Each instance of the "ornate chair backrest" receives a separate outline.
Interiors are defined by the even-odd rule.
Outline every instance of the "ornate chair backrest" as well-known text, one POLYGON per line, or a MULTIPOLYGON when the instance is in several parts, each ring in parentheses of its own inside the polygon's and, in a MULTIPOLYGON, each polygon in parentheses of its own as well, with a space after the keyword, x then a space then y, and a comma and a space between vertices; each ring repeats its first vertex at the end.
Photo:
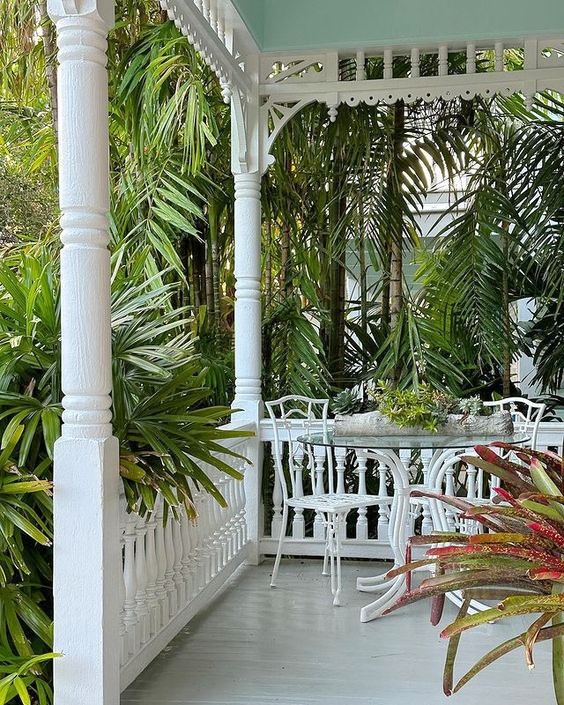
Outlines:
POLYGON ((533 402, 523 397, 509 397, 498 400, 484 402, 484 406, 491 407, 499 411, 505 410, 511 412, 515 430, 530 436, 530 440, 523 445, 536 450, 539 426, 547 406, 543 403, 533 402))
POLYGON ((326 491, 324 481, 325 469, 328 477, 327 487, 331 494, 334 490, 332 453, 322 446, 310 447, 298 442, 296 438, 313 433, 319 433, 328 436, 328 420, 329 400, 312 398, 298 395, 290 395, 264 403, 272 422, 274 439, 272 445, 274 464, 282 489, 284 500, 287 501, 289 496, 302 496, 306 494, 322 494, 326 491), (309 479, 311 483, 311 491, 304 492, 304 468, 308 471, 309 479), (284 463, 287 459, 287 472, 285 472, 284 463))

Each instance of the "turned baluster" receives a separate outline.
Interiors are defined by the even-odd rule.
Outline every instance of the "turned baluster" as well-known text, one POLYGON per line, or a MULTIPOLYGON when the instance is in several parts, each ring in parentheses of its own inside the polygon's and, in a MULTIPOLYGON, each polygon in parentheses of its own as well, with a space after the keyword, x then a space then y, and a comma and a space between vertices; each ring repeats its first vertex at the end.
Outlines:
POLYGON ((160 617, 159 602, 156 590, 157 589, 158 565, 155 540, 156 522, 155 512, 153 511, 150 515, 146 523, 146 527, 147 531, 145 539, 147 580, 146 590, 150 624, 150 634, 154 635, 160 630, 160 617))
MULTIPOLYGON (((177 597, 177 610, 180 611, 186 602, 186 588, 183 577, 182 570, 182 562, 183 552, 180 516, 177 518, 171 518, 175 560, 174 563, 174 575, 173 579, 175 584, 177 597)), ((176 512, 180 512, 179 507, 176 512)))
POLYGON ((156 523, 155 534, 157 565, 156 593, 160 609, 160 615, 158 621, 162 627, 168 623, 170 614, 168 594, 166 588, 166 570, 167 566, 163 520, 163 504, 161 495, 157 495, 157 499, 155 505, 155 519, 156 523))
POLYGON ((384 60, 383 79, 393 79, 393 53, 391 49, 384 49, 384 60))
MULTIPOLYGON (((272 538, 278 539, 282 530, 282 510, 283 496, 282 489, 278 475, 275 471, 274 482, 272 499, 273 505, 272 511, 271 534, 272 538)), ((279 451, 282 456, 284 444, 280 443, 279 451)))
MULTIPOLYGON (((304 448, 300 446, 295 449, 293 469, 294 474, 293 497, 301 497, 304 495, 303 480, 304 458, 304 448)), ((302 539, 305 537, 305 529, 304 510, 301 508, 295 508, 292 524, 292 534, 293 538, 302 539)))
MULTIPOLYGON (((390 504, 384 503, 379 506, 377 527, 378 537, 379 540, 387 539, 389 530, 389 526, 390 504)), ((378 497, 388 499, 388 494, 387 482, 388 468, 387 466, 383 461, 378 461, 378 477, 379 481, 378 486, 378 497)))
POLYGON ((174 580, 174 571, 175 555, 172 524, 173 522, 171 510, 169 509, 168 517, 164 529, 165 559, 166 557, 165 582, 165 587, 169 601, 169 617, 171 618, 177 613, 178 607, 178 597, 176 587, 174 580))
POLYGON ((473 43, 468 43, 466 50, 466 74, 472 74, 476 73, 476 45, 473 43))
POLYGON ((125 610, 126 590, 124 577, 125 551, 125 537, 124 539, 126 517, 122 517, 120 525, 120 544, 121 568, 119 578, 120 623, 120 664, 122 665, 127 661, 128 655, 128 641, 127 628, 125 622, 125 610))
MULTIPOLYGON (((422 518, 421 533, 425 535, 431 534, 433 530, 433 525, 429 501, 423 501, 422 506, 422 518)), ((429 477, 430 465, 433 453, 432 450, 425 449, 421 451, 421 459, 423 475, 423 484, 426 489, 429 485, 429 477)))
POLYGON ((364 51, 357 51, 356 56, 356 75, 355 77, 357 81, 362 81, 366 79, 365 55, 364 51))
POLYGON ((135 654, 139 651, 138 629, 137 631, 138 616, 136 610, 136 602, 135 598, 137 590, 137 585, 135 565, 135 542, 136 538, 135 527, 137 516, 129 514, 124 534, 124 581, 125 589, 124 612, 124 622, 128 638, 128 643, 127 650, 128 654, 135 654))
POLYGON ((144 518, 138 517, 136 524, 136 541, 135 545, 136 579, 137 584, 136 597, 136 610, 138 618, 139 639, 141 645, 148 641, 150 633, 150 615, 147 603, 147 595, 146 591, 147 581, 146 557, 145 546, 146 524, 144 518))
POLYGON ((420 48, 414 47, 411 51, 411 77, 416 78, 420 76, 420 48))
POLYGON ((439 48, 439 76, 444 76, 448 75, 448 46, 442 44, 439 48))
MULTIPOLYGON (((365 455, 359 455, 357 459, 358 487, 358 494, 363 495, 367 495, 366 484, 366 477, 367 461, 365 455)), ((356 538, 363 540, 368 538, 367 507, 359 507, 356 525, 356 538)))
MULTIPOLYGON (((324 479, 326 452, 324 447, 315 446, 312 451, 313 457, 313 475, 312 482, 314 486, 314 494, 324 494, 324 479)), ((313 534, 314 538, 325 541, 325 526, 322 513, 316 510, 313 528, 313 534)))
POLYGON ((191 523, 187 515, 186 507, 181 508, 180 522, 182 545, 182 574, 185 587, 184 592, 186 601, 185 604, 189 603, 193 596, 193 580, 191 568, 191 552, 192 546, 191 523))
POLYGON ((496 42, 494 50, 495 54, 495 72, 504 72, 504 44, 501 42, 496 42))
MULTIPOLYGON (((455 496, 454 481, 454 467, 450 462, 447 466, 445 473, 445 496, 455 496)), ((455 518, 456 514, 452 507, 451 508, 448 504, 445 511, 447 523, 449 530, 455 530, 456 522, 455 518)))

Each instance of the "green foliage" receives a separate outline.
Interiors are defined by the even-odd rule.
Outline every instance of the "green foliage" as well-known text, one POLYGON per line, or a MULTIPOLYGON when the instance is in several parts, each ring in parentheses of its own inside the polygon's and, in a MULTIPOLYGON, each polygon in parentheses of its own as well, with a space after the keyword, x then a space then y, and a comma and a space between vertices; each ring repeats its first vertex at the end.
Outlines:
MULTIPOLYGON (((55 194, 53 186, 44 174, 36 173, 32 179, 22 172, 21 165, 13 160, 2 156, 0 151, 0 183, 2 187, 2 199, 0 203, 0 242, 13 242, 21 240, 37 240, 47 232, 55 220, 56 206, 55 194)), ((2 121, 0 116, 0 131, 2 128, 2 121)))
POLYGON ((424 385, 420 386, 416 389, 406 390, 390 386, 381 380, 373 394, 378 410, 391 421, 401 427, 421 427, 431 431, 436 431, 440 425, 446 422, 448 414, 458 410, 458 400, 443 392, 436 391, 424 385))
POLYGON ((275 398, 280 395, 290 393, 313 397, 327 394, 329 376, 324 363, 323 345, 315 325, 307 316, 308 310, 304 308, 299 296, 291 296, 267 312, 263 320, 263 348, 264 354, 263 377, 263 393, 266 398, 275 398))
MULTIPOLYGON (((495 490, 502 503, 476 506, 459 498, 445 497, 427 492, 417 492, 417 496, 426 496, 451 504, 465 518, 480 523, 488 533, 435 535, 411 538, 413 543, 432 544, 424 559, 392 570, 389 577, 408 572, 421 565, 433 566, 435 576, 423 581, 420 586, 401 597, 388 612, 417 600, 430 597, 437 601, 445 593, 455 590, 463 590, 464 600, 456 620, 442 631, 441 636, 450 638, 443 681, 445 694, 454 693, 484 668, 508 652, 523 646, 528 666, 533 666, 533 647, 537 641, 553 639, 553 672, 557 705, 564 705, 564 683, 562 679, 562 659, 564 643, 564 519, 564 460, 551 453, 544 453, 496 442, 497 447, 515 454, 517 462, 501 456, 489 447, 476 446, 478 457, 471 456, 463 459, 500 478, 506 488, 495 490), (454 668, 461 632, 510 616, 539 614, 526 631, 490 650, 453 686, 454 668), (501 600, 498 605, 472 615, 466 615, 472 598, 501 600)), ((434 618, 434 624, 440 619, 440 608, 434 618)))
MULTIPOLYGON (((50 608, 52 514, 50 488, 54 442, 60 434, 59 286, 56 266, 47 251, 34 257, 27 248, 19 247, 0 263, 0 497, 0 642, 7 651, 4 680, 0 680, 0 698, 17 695, 24 703, 26 687, 39 702, 49 703, 49 669, 34 661, 31 665, 11 660, 10 654, 28 659, 51 648, 51 625, 50 608)), ((227 407, 206 407, 210 391, 205 385, 206 372, 196 351, 188 309, 174 307, 176 284, 163 281, 168 272, 147 274, 152 268, 147 251, 129 249, 124 245, 115 253, 112 282, 113 386, 114 431, 120 442, 121 471, 129 505, 142 513, 152 510, 157 489, 171 506, 183 501, 191 512, 193 485, 206 489, 221 503, 225 502, 202 468, 206 464, 238 477, 236 471, 213 455, 217 451, 226 454, 220 440, 242 434, 219 429, 217 425, 231 413, 227 407)))

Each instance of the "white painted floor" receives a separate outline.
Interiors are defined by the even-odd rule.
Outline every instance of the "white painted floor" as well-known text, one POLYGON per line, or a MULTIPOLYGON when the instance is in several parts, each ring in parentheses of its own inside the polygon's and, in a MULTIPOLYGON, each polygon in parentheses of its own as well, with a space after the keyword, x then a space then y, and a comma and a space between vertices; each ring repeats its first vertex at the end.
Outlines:
MULTIPOLYGON (((332 608, 327 578, 320 576, 321 560, 289 560, 282 563, 276 590, 268 588, 272 561, 257 567, 244 567, 208 610, 196 618, 122 695, 121 705, 441 705, 554 705, 551 680, 550 647, 544 643, 537 646, 535 671, 528 672, 522 651, 513 652, 477 676, 457 694, 449 698, 442 694, 442 672, 446 642, 439 638, 439 629, 428 624, 429 603, 423 602, 363 625, 358 618, 360 607, 371 601, 371 596, 354 590, 356 576, 373 574, 374 563, 344 561, 343 607, 332 608)), ((527 620, 521 618, 511 624, 491 624, 462 635, 459 674, 490 647, 523 630, 527 620)), ((445 617, 453 617, 456 609, 449 603, 445 617)))

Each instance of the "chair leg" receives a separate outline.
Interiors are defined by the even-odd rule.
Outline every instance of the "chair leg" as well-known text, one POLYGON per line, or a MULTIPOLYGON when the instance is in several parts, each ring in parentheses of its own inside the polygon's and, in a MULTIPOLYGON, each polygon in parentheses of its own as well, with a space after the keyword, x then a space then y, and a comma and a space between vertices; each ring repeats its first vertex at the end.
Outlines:
POLYGON ((335 579, 335 515, 329 512, 326 517, 326 546, 325 550, 329 555, 329 563, 330 585, 332 595, 334 596, 336 592, 335 579))
POLYGON ((284 503, 282 520, 277 552, 273 569, 271 578, 270 587, 276 587, 276 580, 279 568, 282 553, 282 549, 286 534, 288 517, 288 505, 284 503))
MULTIPOLYGON (((323 576, 327 576, 331 573, 328 573, 327 569, 329 556, 329 537, 327 532, 324 553, 324 557, 322 570, 322 574, 323 576)), ((328 533, 328 528, 326 530, 328 533)))

